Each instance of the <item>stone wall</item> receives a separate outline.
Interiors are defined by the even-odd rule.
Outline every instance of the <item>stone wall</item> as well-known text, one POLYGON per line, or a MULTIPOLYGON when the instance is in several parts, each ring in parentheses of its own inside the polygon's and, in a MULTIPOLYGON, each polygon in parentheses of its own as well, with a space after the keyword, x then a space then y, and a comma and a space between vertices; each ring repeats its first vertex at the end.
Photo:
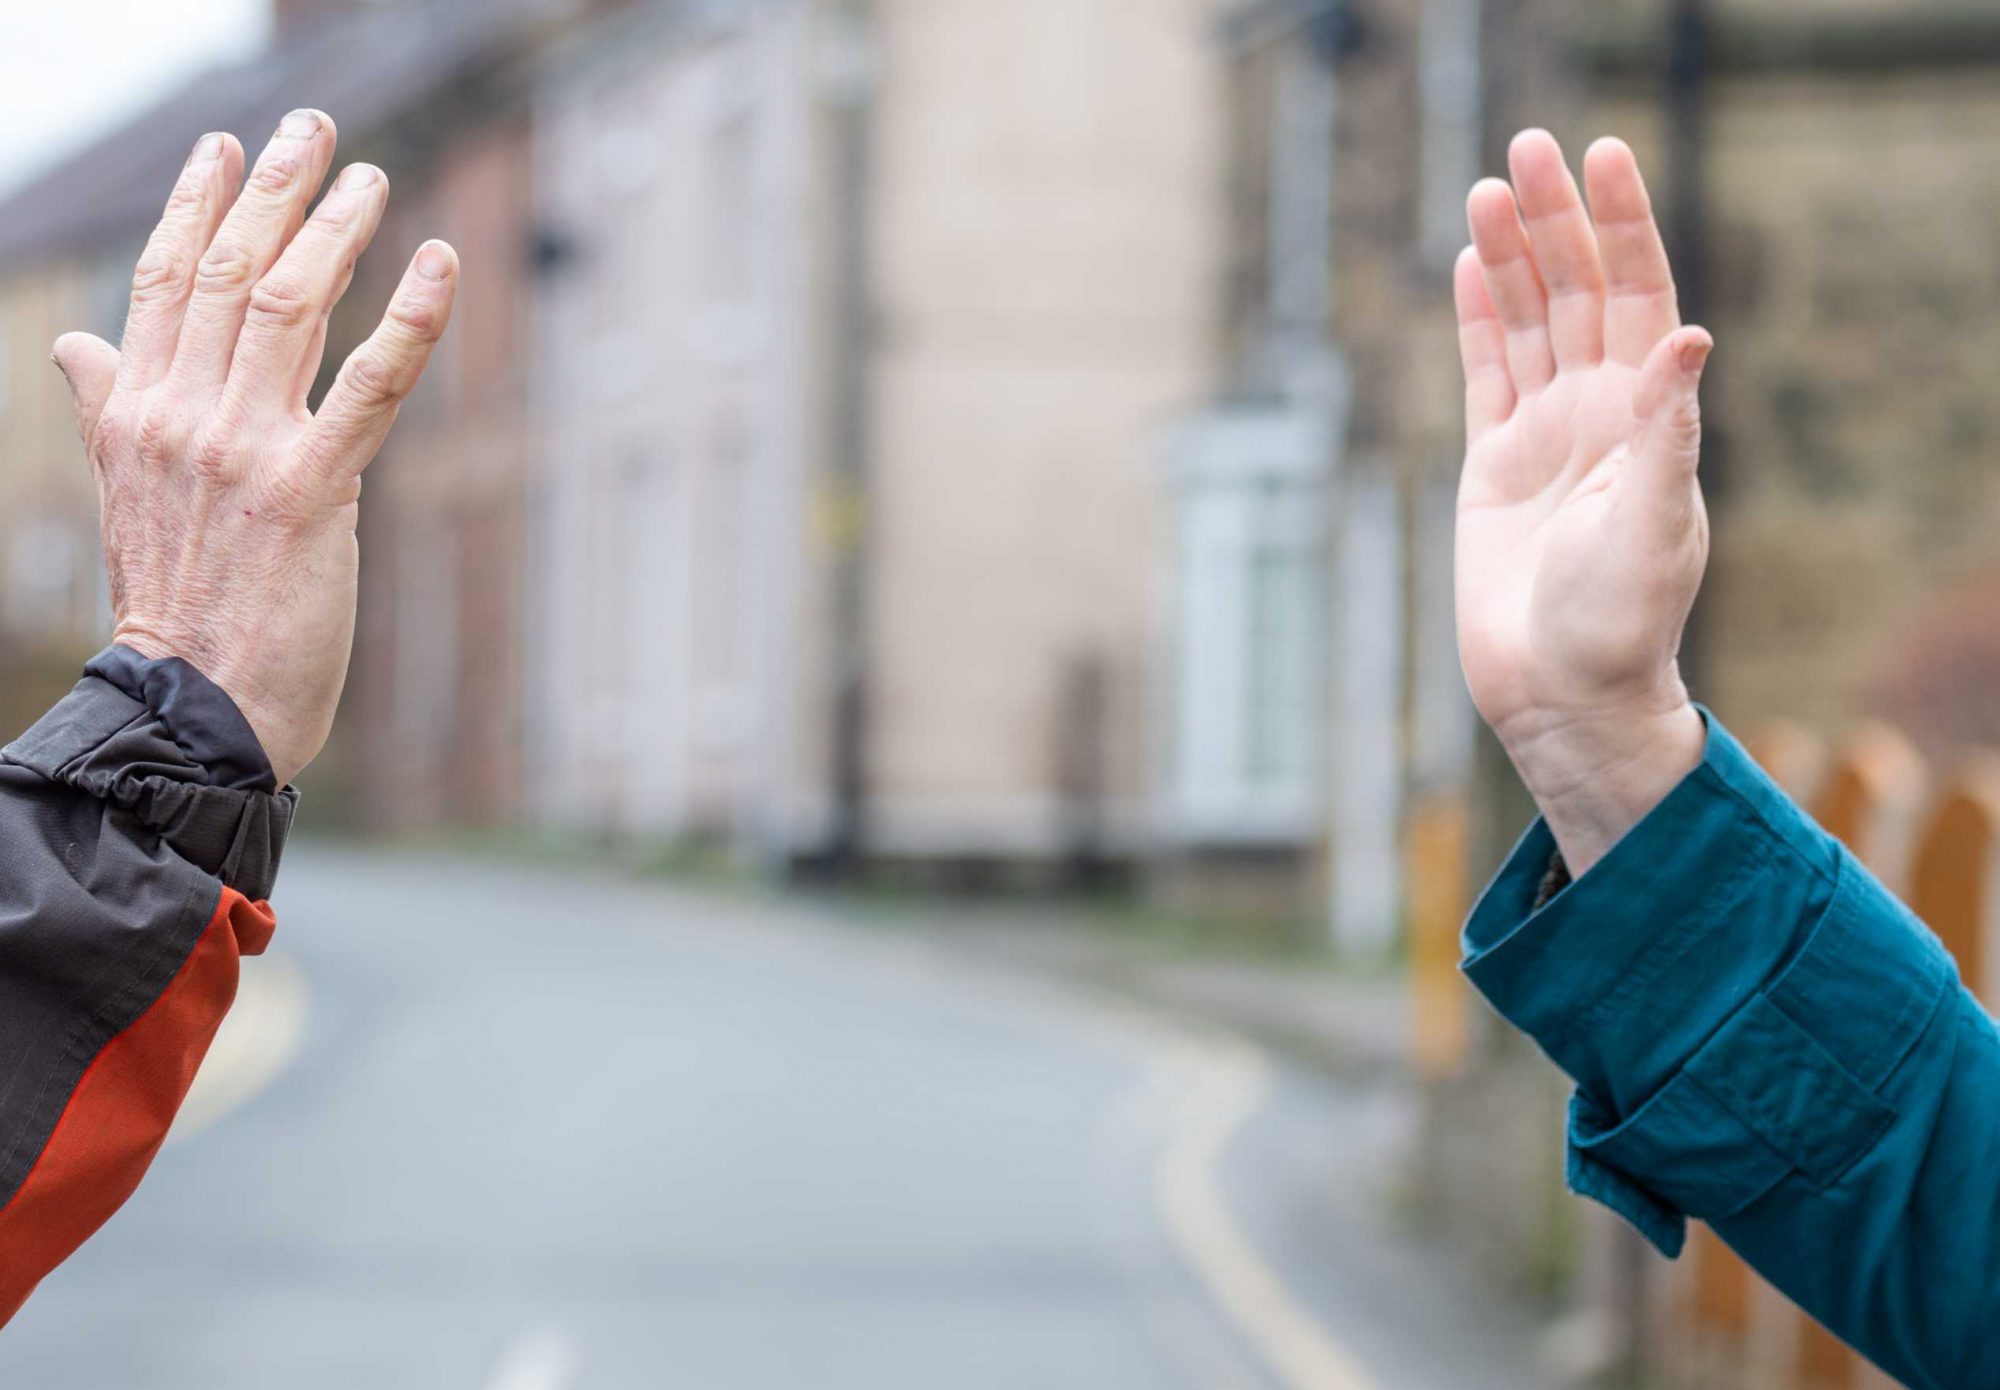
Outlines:
MULTIPOLYGON (((1714 563, 1701 614, 1711 680, 1700 694, 1737 725, 1785 716, 1830 729, 1865 713, 1904 718, 1925 743, 2000 737, 2000 723, 1939 716, 1935 685, 1977 679, 1977 673, 1931 671, 1953 644, 1912 640, 1942 623, 1963 634, 1978 634, 1978 602, 2000 561, 2000 471, 1993 466, 2000 404, 2000 98, 1990 66, 1932 56, 1888 71, 1785 60, 1780 46, 1756 71, 1732 72, 1726 58, 1714 85, 1710 169, 1713 326, 1719 344, 1706 395, 1720 478, 1714 563)), ((1658 108, 1651 93, 1621 81, 1592 92, 1582 124, 1629 135, 1651 170, 1661 167, 1658 108)), ((1723 17, 1745 34, 1798 8, 1775 1, 1722 6, 1723 17)), ((1967 9, 1941 4, 1902 7, 1881 33, 1913 18, 1939 22, 1967 9)))

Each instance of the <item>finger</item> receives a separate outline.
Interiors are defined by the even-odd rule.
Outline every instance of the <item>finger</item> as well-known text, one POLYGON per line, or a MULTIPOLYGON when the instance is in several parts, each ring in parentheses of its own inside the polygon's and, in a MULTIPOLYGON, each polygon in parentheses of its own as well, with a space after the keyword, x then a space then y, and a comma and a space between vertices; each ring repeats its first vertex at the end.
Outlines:
POLYGON ((375 235, 386 204, 388 185, 379 168, 358 163, 346 169, 270 270, 259 280, 248 298, 242 330, 234 354, 226 394, 235 405, 247 409, 270 403, 286 409, 303 409, 305 395, 298 385, 322 338, 322 328, 351 267, 375 235))
POLYGON ((1454 270, 1454 294, 1457 307, 1459 341, 1466 385, 1466 424, 1468 445, 1512 415, 1517 396, 1508 370, 1506 333, 1487 289, 1476 250, 1468 246, 1458 257, 1454 270))
POLYGON ((1657 344, 1642 367, 1633 407, 1640 426, 1631 461, 1639 476, 1634 479, 1641 488, 1677 497, 1684 495, 1698 469, 1701 435, 1699 384, 1714 341, 1704 328, 1691 326, 1674 331, 1657 344))
POLYGON ((120 383, 133 390, 145 389, 165 377, 172 362, 199 262, 234 198, 242 178, 243 151, 233 136, 213 132, 198 141, 135 268, 127 317, 121 344, 120 383))
POLYGON ((1553 378, 1555 366, 1548 325, 1546 296, 1510 186, 1499 179, 1484 179, 1474 186, 1468 201, 1468 216, 1474 243, 1491 299, 1506 330, 1509 371, 1518 392, 1539 390, 1553 378))
POLYGON ((69 333, 58 338, 51 357, 69 382, 80 436, 88 449, 94 439, 97 423, 105 404, 116 384, 121 362, 120 353, 103 340, 87 333, 69 333))
POLYGON ((285 117, 199 262, 171 374, 192 386, 219 390, 227 378, 251 293, 300 227, 308 204, 324 178, 337 137, 332 121, 321 112, 300 109, 285 117))
POLYGON ((295 398, 309 402, 317 385, 324 366, 325 348, 328 340, 332 313, 345 296, 352 283, 356 268, 354 262, 349 262, 326 310, 320 317, 318 327, 304 360, 300 363, 300 372, 294 387, 295 398))
POLYGON ((434 240, 421 247, 398 288, 381 325, 347 360, 316 417, 307 452, 314 466, 330 480, 357 477, 375 455, 448 324, 458 279, 458 256, 448 244, 434 240))
POLYGON ((1509 162, 1521 213, 1548 298, 1548 314, 1553 355, 1559 366, 1590 366, 1603 359, 1605 280, 1596 237, 1558 142, 1547 132, 1539 129, 1521 132, 1510 145, 1509 162))
POLYGON ((1671 269, 1645 185, 1632 152, 1620 139, 1608 138, 1594 142, 1584 157, 1585 182, 1606 276, 1605 352, 1610 359, 1635 367, 1643 364, 1659 341, 1679 326, 1679 311, 1671 269))

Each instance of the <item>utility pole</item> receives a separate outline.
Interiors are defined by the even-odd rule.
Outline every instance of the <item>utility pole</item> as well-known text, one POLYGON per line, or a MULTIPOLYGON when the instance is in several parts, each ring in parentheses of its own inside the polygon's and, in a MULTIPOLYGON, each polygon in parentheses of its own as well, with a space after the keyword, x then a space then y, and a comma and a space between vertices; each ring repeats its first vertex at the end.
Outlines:
MULTIPOLYGON (((1665 238, 1673 266, 1683 322, 1703 322, 1711 307, 1710 216, 1708 156, 1713 37, 1707 0, 1672 0, 1665 54, 1663 120, 1666 136, 1668 205, 1665 238)), ((1707 599, 1698 601, 1683 638, 1681 660, 1684 681, 1699 695, 1712 669, 1713 650, 1706 610, 1715 601, 1709 589, 1707 599)), ((1702 484, 1712 518, 1726 501, 1728 489, 1727 451, 1711 411, 1705 419, 1701 471, 1702 484)))
POLYGON ((828 530, 834 550, 832 565, 830 767, 832 822, 825 850, 827 873, 838 882, 856 877, 866 852, 869 805, 869 534, 872 521, 869 485, 869 379, 873 360, 874 320, 870 233, 873 186, 873 119, 879 71, 870 0, 836 0, 826 13, 822 78, 829 113, 833 315, 828 530))
MULTIPOLYGON (((1663 116, 1666 151, 1667 218, 1663 233, 1673 267, 1682 320, 1699 322, 1710 308, 1710 221, 1707 160, 1712 38, 1707 0, 1672 0, 1664 53, 1663 116)), ((1611 1251, 1613 1302, 1624 1328, 1617 1371, 1635 1384, 1659 1360, 1647 1314, 1648 1287, 1655 1263, 1649 1247, 1633 1230, 1618 1227, 1611 1251)), ((1698 693, 1711 667, 1712 652, 1699 603, 1684 634, 1680 659, 1684 681, 1698 693)), ((1701 475, 1711 512, 1725 491, 1720 465, 1724 452, 1711 420, 1705 421, 1701 475)))

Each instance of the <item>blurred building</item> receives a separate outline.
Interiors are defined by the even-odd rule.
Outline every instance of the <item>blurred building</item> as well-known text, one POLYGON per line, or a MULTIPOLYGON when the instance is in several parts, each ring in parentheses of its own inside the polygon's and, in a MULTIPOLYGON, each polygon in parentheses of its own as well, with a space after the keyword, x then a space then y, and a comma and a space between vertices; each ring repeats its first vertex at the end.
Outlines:
MULTIPOLYGON (((109 328, 117 319, 101 266, 86 256, 66 259, 62 264, 0 270, 0 461, 0 622, 0 661, 6 676, 0 687, 0 721, 12 736, 72 683, 82 660, 94 652, 108 626, 108 593, 100 560, 95 486, 76 440, 74 416, 67 389, 50 360, 50 346, 61 333, 80 327, 109 328)), ((122 295, 130 268, 107 282, 122 295)))
POLYGON ((1219 99, 1205 0, 1153 4, 797 3, 646 7, 614 17, 550 56, 536 106, 544 263, 534 370, 541 438, 535 496, 532 778, 545 819, 632 834, 716 838, 769 863, 865 854, 870 860, 1050 869, 1089 854, 1129 857, 1144 840, 1148 650, 1162 515, 1148 450, 1175 410, 1198 394, 1214 349, 1219 99))
POLYGON ((331 330, 324 387, 346 351, 371 329, 407 256, 424 236, 447 231, 468 254, 461 320, 363 494, 363 544, 369 555, 353 693, 330 756, 314 775, 315 795, 384 825, 509 818, 518 806, 521 515, 527 441, 521 360, 530 233, 526 89, 509 74, 580 14, 561 0, 439 0, 421 7, 384 7, 351 0, 289 0, 278 7, 271 53, 200 76, 109 136, 16 191, 0 209, 0 488, 8 506, 0 528, 5 595, 0 605, 0 656, 9 662, 9 685, 42 668, 71 670, 104 640, 108 625, 91 485, 47 346, 60 331, 81 326, 117 341, 132 267, 191 143, 208 129, 239 132, 252 159, 285 111, 306 104, 337 113, 344 160, 372 159, 398 184, 390 216, 331 330))
POLYGON ((334 326, 328 371, 366 330, 414 241, 444 234, 466 253, 459 319, 363 495, 364 591, 351 697, 315 789, 377 827, 537 821, 616 834, 714 839, 764 863, 860 858, 1047 868, 1132 858, 1147 841, 1149 677, 1163 518, 1152 444, 1212 377, 1220 248, 1221 96, 1208 0, 1130 5, 745 0, 737 4, 286 0, 269 55, 201 78, 0 207, 0 273, 8 299, 0 467, 10 637, 50 639, 69 662, 101 640, 104 618, 90 498, 44 345, 77 322, 115 336, 125 279, 186 145, 206 128, 238 129, 252 147, 292 104, 322 105, 343 124, 343 158, 375 158, 397 183, 390 218, 334 326))
POLYGON ((1315 0, 1248 0, 1223 12, 1216 41, 1229 70, 1229 275, 1213 403, 1185 420, 1163 462, 1175 509, 1173 622, 1161 702, 1167 712, 1164 880, 1177 898, 1320 921, 1335 942, 1367 952, 1390 947, 1401 929, 1401 814, 1412 796, 1461 793, 1470 769, 1470 723, 1452 639, 1449 539, 1460 440, 1449 321, 1439 311, 1462 234, 1462 192, 1480 169, 1481 7, 1472 0, 1431 0, 1424 7, 1315 0))
MULTIPOLYGON (((314 792, 381 826, 537 821, 622 836, 706 838, 764 864, 848 858, 1049 869, 1147 862, 1175 900, 1308 916, 1361 947, 1392 940, 1400 913, 1398 819, 1413 803, 1463 793, 1474 758, 1449 635, 1449 509, 1459 445, 1445 269, 1462 236, 1461 193, 1521 121, 1628 134, 1655 175, 1687 282, 1723 343, 1711 387, 1718 560, 1697 636, 1699 691, 1733 720, 1888 711, 1930 742, 1995 737, 1983 622, 1994 583, 1994 278, 1979 248, 2000 178, 1985 143, 2000 23, 1981 5, 1654 0, 1164 0, 1155 4, 926 0, 435 0, 422 6, 286 0, 268 56, 204 76, 0 206, 0 657, 25 709, 103 635, 91 494, 46 344, 69 325, 115 335, 126 276, 186 144, 212 126, 258 138, 293 103, 322 104, 398 184, 390 220, 334 330, 335 358, 367 329, 408 249, 434 231, 466 249, 463 315, 364 494, 365 588, 353 694, 314 792), (1855 151, 1871 151, 1866 198, 1855 195, 1855 151)), ((1485 840, 1501 839, 1520 809, 1501 797, 1485 840)))

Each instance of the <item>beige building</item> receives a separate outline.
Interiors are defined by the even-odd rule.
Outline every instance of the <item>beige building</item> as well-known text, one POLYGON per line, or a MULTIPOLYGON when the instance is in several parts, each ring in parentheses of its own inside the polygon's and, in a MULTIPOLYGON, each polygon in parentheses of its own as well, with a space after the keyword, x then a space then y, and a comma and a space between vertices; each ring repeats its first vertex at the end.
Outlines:
POLYGON ((1165 514, 1157 457, 1172 420, 1206 392, 1219 335, 1222 200, 1221 71, 1207 1, 885 0, 867 5, 775 1, 641 12, 614 20, 551 63, 538 109, 546 225, 557 253, 540 300, 542 455, 531 550, 546 600, 530 644, 530 767, 552 820, 635 833, 713 837, 761 860, 800 861, 855 847, 873 858, 1043 864, 1137 849, 1149 831, 1150 643, 1160 624, 1165 514))
POLYGON ((15 735, 73 680, 81 662, 102 645, 109 632, 109 604, 101 560, 95 489, 76 431, 69 393, 49 354, 58 335, 77 328, 115 335, 124 287, 122 271, 108 277, 90 259, 67 255, 60 262, 0 273, 0 692, 0 740, 15 735))
POLYGON ((1347 951, 1381 955, 1400 940, 1403 905, 1400 826, 1413 799, 1462 796, 1471 774, 1471 715, 1458 671, 1451 608, 1450 532, 1462 435, 1448 305, 1450 264, 1463 241, 1462 195, 1480 169, 1482 6, 1475 0, 1428 0, 1423 6, 1306 0, 1245 0, 1226 7, 1216 40, 1228 66, 1228 290, 1214 394, 1182 423, 1165 470, 1176 515, 1170 551, 1176 590, 1160 701, 1173 715, 1164 751, 1164 881, 1186 902, 1290 917, 1347 951))

